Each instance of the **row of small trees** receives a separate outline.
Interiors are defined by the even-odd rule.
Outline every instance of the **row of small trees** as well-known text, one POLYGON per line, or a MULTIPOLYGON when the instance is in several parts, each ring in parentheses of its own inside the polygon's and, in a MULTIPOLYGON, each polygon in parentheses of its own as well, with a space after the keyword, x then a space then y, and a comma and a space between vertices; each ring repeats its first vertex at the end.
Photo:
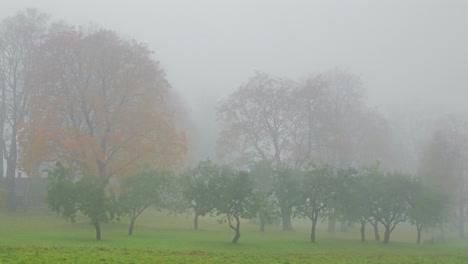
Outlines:
POLYGON ((376 238, 379 238, 378 224, 384 227, 384 243, 389 243, 391 234, 399 223, 410 221, 417 228, 417 243, 420 243, 420 238, 423 227, 432 227, 442 222, 448 206, 448 197, 436 189, 424 184, 416 178, 402 173, 384 172, 376 165, 359 170, 353 169, 337 169, 327 166, 321 166, 307 171, 295 170, 286 168, 272 169, 265 163, 258 163, 247 171, 236 170, 230 167, 218 165, 208 161, 201 161, 196 168, 190 169, 177 176, 161 171, 146 171, 126 179, 112 188, 106 187, 106 182, 100 181, 95 177, 78 176, 60 165, 48 173, 50 182, 47 201, 53 210, 69 219, 74 220, 78 211, 89 217, 96 230, 96 239, 101 239, 100 223, 126 215, 130 217, 129 235, 133 234, 133 228, 138 216, 151 206, 167 209, 175 213, 194 212, 194 229, 198 229, 198 217, 208 215, 221 216, 221 222, 227 223, 236 233, 231 243, 237 243, 241 234, 241 219, 258 218, 262 232, 266 225, 281 217, 283 221, 291 217, 306 218, 311 221, 310 243, 316 242, 316 226, 319 221, 328 217, 335 217, 346 223, 360 223, 361 240, 365 241, 365 228, 368 223, 373 225, 376 238))

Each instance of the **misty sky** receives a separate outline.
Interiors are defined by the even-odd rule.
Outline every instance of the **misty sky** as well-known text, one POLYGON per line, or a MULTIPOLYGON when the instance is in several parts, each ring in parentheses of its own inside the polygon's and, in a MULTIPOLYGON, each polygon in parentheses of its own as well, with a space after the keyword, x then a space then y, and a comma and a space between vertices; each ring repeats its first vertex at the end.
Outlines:
MULTIPOLYGON (((468 111, 467 101, 468 95, 468 1, 413 1, 407 0, 393 1, 359 0, 339 1, 328 0, 318 1, 246 1, 222 1, 134 0, 130 1, 106 0, 0 0, 0 18, 14 15, 18 11, 32 6, 51 15, 54 20, 62 19, 71 24, 87 25, 91 23, 116 31, 123 36, 147 43, 156 53, 156 57, 162 64, 172 85, 183 97, 199 132, 202 136, 198 145, 213 145, 212 131, 216 128, 214 109, 216 103, 244 82, 258 69, 279 77, 290 77, 299 80, 306 78, 310 73, 339 68, 360 76, 366 88, 370 104, 386 111, 402 105, 442 105, 468 111)), ((213 154, 213 149, 198 150, 199 155, 213 154)))

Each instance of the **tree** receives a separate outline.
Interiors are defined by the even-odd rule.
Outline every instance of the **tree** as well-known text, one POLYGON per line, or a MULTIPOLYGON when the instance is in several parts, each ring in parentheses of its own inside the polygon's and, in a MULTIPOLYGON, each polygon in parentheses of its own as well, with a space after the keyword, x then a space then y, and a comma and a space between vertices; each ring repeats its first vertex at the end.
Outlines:
POLYGON ((1 188, 0 189, 0 209, 3 209, 5 205, 5 199, 7 192, 5 189, 1 188))
POLYGON ((407 220, 408 220, 411 206, 411 202, 415 192, 416 185, 414 180, 408 174, 393 172, 395 173, 386 173, 384 177, 380 178, 380 183, 375 187, 380 196, 375 197, 373 211, 372 213, 375 219, 385 227, 383 243, 388 244, 390 241, 390 235, 398 224, 407 220))
POLYGON ((316 240, 316 227, 319 217, 322 217, 330 201, 334 198, 336 194, 333 186, 335 186, 335 173, 333 169, 329 167, 319 167, 314 169, 305 175, 304 180, 301 185, 299 201, 298 201, 295 213, 299 216, 309 218, 312 223, 311 227, 310 242, 315 244, 316 240))
POLYGON ((465 236, 466 205, 468 198, 466 194, 468 191, 468 169, 467 165, 468 157, 468 139, 467 135, 468 129, 468 118, 461 116, 449 116, 439 120, 432 137, 428 143, 421 156, 420 166, 418 174, 421 175, 431 183, 442 187, 444 191, 450 194, 453 207, 453 213, 457 216, 458 224, 458 234, 461 239, 465 236))
MULTIPOLYGON (((376 241, 380 241, 379 226, 381 214, 381 204, 377 202, 382 198, 382 185, 384 182, 385 173, 382 169, 379 162, 375 162, 368 167, 364 167, 360 172, 356 183, 356 191, 361 193, 357 194, 361 203, 357 203, 357 212, 360 212, 358 217, 360 218, 361 226, 361 230, 365 232, 365 223, 368 223, 372 225, 374 232, 374 238, 376 241)), ((363 236, 364 232, 361 232, 361 236, 363 236)))
POLYGON ((236 245, 241 235, 240 230, 240 224, 241 218, 245 218, 249 219, 255 216, 256 212, 255 209, 255 196, 253 190, 253 183, 249 174, 243 171, 236 171, 224 166, 220 175, 216 179, 216 191, 215 200, 216 214, 225 216, 221 221, 227 221, 230 228, 235 231, 235 236, 231 242, 236 245))
POLYGON ((280 215, 277 207, 275 204, 274 185, 275 183, 275 171, 267 161, 259 161, 251 165, 250 172, 253 181, 254 187, 254 191, 257 211, 260 224, 260 231, 264 233, 266 224, 271 224, 278 220, 280 215))
POLYGON ((241 86, 225 100, 221 101, 217 111, 218 119, 221 124, 221 133, 218 143, 218 147, 220 154, 224 155, 228 154, 237 155, 236 157, 240 163, 246 164, 247 161, 258 160, 268 161, 272 163, 274 167, 278 167, 282 166, 287 155, 289 140, 292 134, 293 129, 297 120, 296 110, 289 100, 297 84, 288 79, 273 78, 265 73, 256 73, 246 84, 241 86))
POLYGON ((304 174, 301 170, 286 168, 282 167, 275 170, 274 178, 274 195, 281 214, 282 226, 283 231, 292 231, 293 229, 292 225, 291 218, 293 214, 293 209, 295 206, 297 201, 297 197, 300 193, 299 189, 301 184, 301 180, 304 174))
MULTIPOLYGON (((372 193, 372 189, 369 183, 372 179, 367 178, 361 173, 354 169, 342 169, 337 171, 337 180, 335 188, 337 189, 335 200, 335 206, 340 216, 345 222, 354 223, 360 223, 360 233, 361 241, 365 242, 365 234, 366 226, 371 220, 374 194, 372 193)), ((378 236, 378 229, 377 234, 378 236)))
POLYGON ((112 195, 106 193, 105 186, 107 182, 99 178, 87 176, 80 176, 73 174, 71 170, 58 163, 55 168, 49 171, 48 176, 49 183, 46 201, 51 209, 68 220, 75 221, 76 213, 80 212, 89 217, 91 222, 95 228, 96 236, 96 240, 101 240, 101 222, 106 222, 113 219, 118 211, 115 201, 112 195))
POLYGON ((221 168, 213 163, 209 160, 199 161, 197 168, 189 169, 181 175, 181 179, 183 202, 182 207, 194 210, 194 216, 193 223, 194 230, 198 230, 198 220, 200 216, 204 216, 212 212, 214 208, 214 198, 215 178, 219 177, 219 173, 221 172, 221 168))
POLYGON ((41 37, 47 30, 48 16, 34 9, 28 9, 24 12, 21 12, 14 16, 3 20, 0 26, 0 87, 1 91, 0 112, 0 172, 2 177, 4 172, 3 161, 5 158, 7 167, 6 172, 8 195, 8 206, 10 210, 15 210, 14 189, 17 164, 19 154, 17 140, 21 125, 29 110, 28 101, 34 81, 32 80, 33 64, 33 59, 35 51, 42 41, 41 37))
MULTIPOLYGON (((145 45, 134 41, 124 40, 112 31, 102 30, 85 32, 81 29, 67 28, 69 29, 47 35, 34 60, 35 70, 34 81, 36 85, 30 99, 30 103, 33 111, 24 125, 23 134, 25 147, 40 137, 44 143, 37 146, 51 148, 47 156, 29 157, 30 161, 35 159, 40 161, 59 160, 71 168, 79 170, 84 174, 91 175, 104 179, 111 177, 119 178, 136 173, 145 163, 160 168, 172 168, 182 163, 186 148, 185 134, 178 127, 173 112, 178 106, 173 104, 169 85, 158 63, 152 57, 153 52, 145 45)), ((31 150, 32 154, 41 152, 31 150)))
POLYGON ((171 191, 171 180, 169 172, 161 171, 145 171, 136 175, 125 178, 121 190, 119 198, 119 205, 125 215, 126 213, 130 218, 130 224, 128 232, 128 235, 132 235, 135 222, 138 217, 150 206, 155 205, 159 208, 167 207, 170 201, 171 191))
POLYGON ((420 245, 421 236, 421 232, 424 227, 435 227, 436 224, 440 224, 443 220, 448 208, 449 196, 445 193, 438 189, 433 186, 421 183, 420 182, 415 191, 413 198, 412 196, 411 207, 409 213, 410 220, 413 225, 415 225, 417 232, 417 238, 416 243, 420 245))

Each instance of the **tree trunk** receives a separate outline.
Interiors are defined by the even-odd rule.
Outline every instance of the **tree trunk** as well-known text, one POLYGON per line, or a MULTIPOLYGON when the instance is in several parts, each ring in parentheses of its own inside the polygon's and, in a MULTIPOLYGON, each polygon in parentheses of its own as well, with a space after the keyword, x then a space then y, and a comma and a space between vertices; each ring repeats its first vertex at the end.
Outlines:
POLYGON ((9 172, 8 168, 9 166, 7 164, 7 172, 6 176, 8 176, 5 178, 7 193, 6 198, 7 203, 7 207, 10 212, 12 212, 16 211, 16 207, 15 190, 15 177, 9 177, 9 172))
POLYGON ((8 199, 8 207, 9 211, 16 211, 15 187, 15 179, 16 169, 17 155, 16 132, 15 128, 14 130, 13 128, 11 139, 9 153, 7 157, 7 164, 6 177, 7 181, 8 199))
POLYGON ((292 231, 292 229, 291 216, 288 214, 283 214, 282 217, 282 230, 285 231, 292 231))
POLYGON ((27 175, 26 181, 25 184, 24 196, 23 207, 24 211, 27 211, 30 207, 30 201, 29 197, 31 192, 30 193, 32 177, 31 175, 27 175))
POLYGON ((238 241, 240 237, 240 220, 238 216, 235 217, 236 223, 236 227, 234 229, 236 233, 236 234, 233 240, 232 241, 233 244, 237 244, 238 241))
POLYGON ((5 121, 6 97, 5 84, 3 80, 1 80, 0 83, 1 91, 1 99, 2 97, 0 108, 0 177, 3 178, 5 174, 4 167, 4 154, 5 148, 4 144, 5 140, 4 141, 5 121))
POLYGON ((365 221, 361 221, 360 233, 361 237, 361 241, 364 242, 365 242, 365 231, 366 223, 365 221))
POLYGON ((328 227, 327 231, 331 233, 334 233, 335 232, 336 222, 336 218, 332 216, 331 215, 328 219, 328 227))
POLYGON ((198 212, 195 212, 194 221, 193 219, 194 227, 193 225, 194 230, 198 230, 198 220, 199 216, 198 212))
POLYGON ((419 225, 415 226, 417 227, 417 242, 418 246, 420 244, 421 236, 422 225, 417 226, 419 225))
POLYGON ((390 228, 386 226, 385 228, 384 239, 383 243, 385 244, 389 244, 391 231, 390 232, 390 228))
POLYGON ((345 233, 343 232, 347 232, 347 226, 348 228, 347 222, 346 224, 343 220, 343 222, 340 222, 340 232, 345 233))
POLYGON ((375 239, 376 241, 380 241, 380 238, 378 226, 378 222, 376 220, 372 222, 371 221, 371 225, 372 225, 374 229, 374 233, 375 239))
POLYGON ((260 230, 261 232, 265 232, 265 218, 260 215, 260 230))
POLYGON ((465 189, 463 177, 461 177, 462 181, 460 184, 460 188, 459 193, 460 191, 459 204, 459 228, 458 232, 459 238, 463 238, 462 239, 466 236, 464 235, 465 217, 464 213, 465 211, 465 206, 464 204, 465 200, 464 187, 465 189))
POLYGON ((312 220, 311 232, 310 237, 310 241, 311 243, 315 243, 316 241, 316 224, 317 220, 312 220))
POLYGON ((442 240, 445 240, 445 233, 444 224, 442 221, 440 224, 440 232, 442 240))
POLYGON ((97 241, 101 240, 101 231, 100 224, 98 220, 95 220, 94 223, 96 234, 96 240, 99 240, 97 241))
MULTIPOLYGON (((0 123, 0 178, 2 178, 3 180, 4 174, 4 147, 3 142, 4 140, 3 125, 4 124, 0 123)), ((0 118, 0 122, 4 122, 1 120, 0 118)), ((1 108, 0 110, 1 111, 1 108)), ((1 116, 1 113, 0 114, 1 116)))
POLYGON ((131 220, 128 232, 128 234, 130 237, 133 233, 134 224, 136 220, 136 217, 132 217, 131 220))

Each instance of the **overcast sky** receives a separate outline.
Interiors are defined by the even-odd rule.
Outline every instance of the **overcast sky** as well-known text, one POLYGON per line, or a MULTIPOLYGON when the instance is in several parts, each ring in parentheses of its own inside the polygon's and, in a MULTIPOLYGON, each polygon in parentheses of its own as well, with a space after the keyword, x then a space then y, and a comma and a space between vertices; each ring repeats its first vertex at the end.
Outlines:
MULTIPOLYGON (((443 0, 429 1, 394 0, 342 1, 325 0, 321 1, 263 1, 251 0, 245 1, 145 0, 0 0, 0 19, 10 16, 23 9, 33 7, 51 15, 54 20, 62 19, 71 24, 87 25, 91 23, 119 32, 123 36, 147 43, 156 53, 156 57, 162 64, 172 85, 183 97, 202 137, 199 144, 206 145, 213 141, 212 134, 202 131, 215 129, 214 110, 216 103, 248 79, 256 69, 276 76, 303 79, 312 73, 336 68, 340 68, 360 76, 365 85, 370 103, 385 111, 403 105, 439 105, 468 110, 468 1, 443 0)), ((212 154, 213 148, 200 150, 200 155, 212 154)))

